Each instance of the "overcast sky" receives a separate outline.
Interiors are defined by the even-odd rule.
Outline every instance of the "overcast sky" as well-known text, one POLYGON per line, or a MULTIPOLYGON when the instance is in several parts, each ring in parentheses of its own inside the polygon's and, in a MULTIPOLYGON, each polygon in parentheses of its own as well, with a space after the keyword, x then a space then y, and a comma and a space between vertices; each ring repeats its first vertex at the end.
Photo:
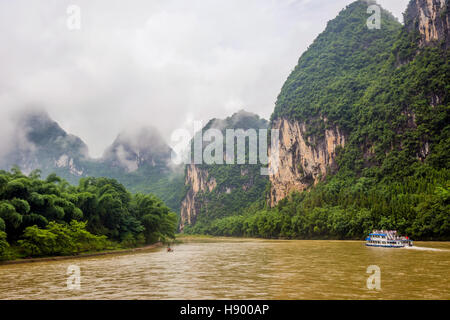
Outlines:
MULTIPOLYGON (((81 137, 88 145, 92 156, 99 157, 122 129, 144 125, 155 125, 169 141, 171 131, 178 128, 191 128, 192 121, 226 117, 241 109, 254 112, 265 118, 269 118, 282 85, 302 53, 325 27, 327 21, 335 17, 351 0, 79 0, 43 0, 39 1, 19 0, 0 0, 0 102, 1 114, 0 127, 6 128, 5 120, 16 110, 25 106, 34 105, 42 107, 67 131, 81 137), (81 30, 70 30, 67 26, 67 8, 73 4, 81 8, 81 30)), ((406 8, 408 0, 380 0, 380 4, 401 19, 401 14, 406 8)))

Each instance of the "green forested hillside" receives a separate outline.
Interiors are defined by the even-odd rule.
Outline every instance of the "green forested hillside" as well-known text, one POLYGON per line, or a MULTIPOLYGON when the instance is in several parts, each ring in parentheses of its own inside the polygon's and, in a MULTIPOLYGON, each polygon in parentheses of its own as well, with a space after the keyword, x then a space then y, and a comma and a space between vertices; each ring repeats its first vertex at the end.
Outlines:
MULTIPOLYGON (((232 215, 239 214, 254 203, 264 199, 264 193, 268 184, 268 180, 267 176, 262 176, 260 170, 262 165, 258 164, 248 164, 249 148, 249 137, 246 140, 246 164, 214 164, 210 165, 206 164, 196 165, 198 169, 208 173, 208 178, 211 182, 213 178, 217 186, 211 191, 207 190, 194 195, 187 193, 186 197, 193 196, 199 204, 200 211, 196 213, 197 217, 194 225, 185 226, 184 233, 202 233, 214 220, 232 215)), ((268 121, 260 118, 257 115, 243 111, 241 111, 223 120, 217 119, 210 120, 203 130, 204 133, 211 128, 220 130, 223 134, 224 138, 223 152, 226 153, 226 129, 240 129, 244 130, 253 129, 268 129, 268 121)), ((204 143, 204 147, 210 143, 209 141, 204 143)))
POLYGON ((354 127, 354 119, 357 115, 353 107, 371 84, 378 76, 390 54, 391 49, 401 29, 401 24, 387 11, 381 10, 381 29, 368 29, 366 21, 369 16, 367 12, 368 4, 364 1, 356 1, 343 10, 338 16, 327 24, 326 29, 301 56, 297 65, 284 84, 276 102, 275 109, 272 115, 272 120, 283 117, 308 122, 311 133, 319 132, 320 128, 326 125, 320 117, 326 116, 328 120, 327 125, 338 124, 341 129, 348 130, 354 127))
POLYGON ((449 170, 436 170, 425 166, 417 170, 413 176, 393 182, 381 181, 365 177, 345 176, 338 175, 315 187, 310 192, 296 193, 283 200, 273 209, 265 207, 264 203, 256 204, 241 214, 214 221, 208 228, 198 229, 202 233, 214 235, 301 239, 361 239, 373 229, 395 229, 417 240, 450 240, 450 197, 449 170))
POLYGON ((271 209, 262 201, 244 214, 219 220, 201 232, 219 235, 301 238, 361 238, 372 229, 395 229, 416 239, 450 239, 450 78, 449 52, 441 45, 418 46, 419 35, 403 27, 384 11, 381 30, 367 30, 367 2, 357 1, 349 6, 334 20, 329 23, 326 30, 302 56, 280 93, 272 119, 284 118, 294 121, 306 121, 309 135, 320 134, 325 126, 338 125, 346 134, 346 146, 340 149, 337 156, 338 172, 303 193, 293 194, 271 209))

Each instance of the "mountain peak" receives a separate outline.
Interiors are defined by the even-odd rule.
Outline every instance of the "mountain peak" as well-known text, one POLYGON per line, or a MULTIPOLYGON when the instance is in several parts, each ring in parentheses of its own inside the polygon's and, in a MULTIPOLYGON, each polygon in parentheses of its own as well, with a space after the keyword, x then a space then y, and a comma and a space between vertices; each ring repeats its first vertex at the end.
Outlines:
POLYGON ((260 116, 256 114, 251 112, 245 111, 243 109, 224 119, 219 119, 215 118, 209 121, 204 129, 213 128, 221 130, 228 129, 243 129, 247 130, 252 129, 268 128, 268 121, 259 117, 260 116))
POLYGON ((166 165, 171 155, 171 149, 164 140, 158 131, 153 127, 140 127, 138 128, 125 130, 119 134, 113 143, 105 152, 102 159, 105 162, 109 162, 116 166, 126 169, 129 172, 133 172, 143 165, 147 164, 151 166, 166 165))
POLYGON ((383 9, 381 11, 381 29, 369 29, 367 21, 371 14, 367 12, 368 2, 360 0, 352 3, 339 13, 337 17, 328 22, 326 29, 317 37, 313 43, 301 56, 297 65, 286 81, 278 98, 272 120, 283 117, 309 121, 326 116, 331 120, 342 117, 355 98, 364 92, 364 87, 352 87, 355 79, 365 77, 378 71, 391 51, 392 45, 402 26, 391 13, 383 9), (339 93, 343 93, 341 101, 335 101, 334 97, 339 93), (345 110, 337 110, 341 108, 345 110))
POLYGON ((32 109, 21 113, 18 119, 18 127, 22 130, 26 132, 27 137, 29 141, 37 145, 46 144, 58 137, 66 137, 67 133, 60 127, 58 123, 52 120, 47 112, 43 110, 39 109, 32 109))
POLYGON ((24 172, 30 172, 35 169, 41 169, 44 174, 48 174, 56 169, 63 168, 69 168, 70 173, 78 176, 82 175, 83 171, 79 164, 80 160, 85 160, 88 156, 88 147, 81 139, 64 131, 59 124, 51 119, 47 112, 41 109, 28 109, 21 112, 13 119, 14 127, 10 138, 12 147, 1 160, 1 167, 7 169, 17 164, 24 172))

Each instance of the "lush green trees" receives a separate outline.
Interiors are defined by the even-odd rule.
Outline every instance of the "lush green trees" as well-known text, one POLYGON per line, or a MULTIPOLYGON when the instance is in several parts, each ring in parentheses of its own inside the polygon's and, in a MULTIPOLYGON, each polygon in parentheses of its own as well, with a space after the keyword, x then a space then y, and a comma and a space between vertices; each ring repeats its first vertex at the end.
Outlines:
POLYGON ((152 195, 132 195, 117 180, 105 178, 82 178, 78 186, 72 186, 62 179, 53 174, 42 180, 38 170, 27 176, 15 168, 10 172, 0 171, 0 256, 5 254, 8 242, 27 256, 63 255, 104 249, 109 246, 107 239, 123 246, 134 246, 173 237, 177 224, 177 217, 162 201, 152 195))
POLYGON ((147 242, 151 243, 158 239, 173 238, 175 237, 175 227, 178 219, 175 213, 171 212, 169 208, 159 199, 152 195, 136 194, 133 198, 131 203, 130 210, 131 213, 136 220, 140 222, 143 227, 143 233, 147 242))
POLYGON ((433 240, 450 240, 450 170, 438 170, 428 167, 419 171, 416 175, 404 178, 401 182, 381 181, 364 177, 345 177, 339 174, 332 177, 327 181, 318 185, 309 191, 301 193, 295 193, 280 202, 276 208, 266 210, 263 203, 240 215, 216 220, 209 223, 201 222, 191 227, 186 227, 185 232, 216 235, 300 239, 361 239, 373 229, 397 229, 400 233, 408 235, 414 239, 433 240))
POLYGON ((23 240, 18 241, 26 256, 47 256, 70 255, 77 254, 82 252, 103 250, 112 245, 107 240, 106 236, 97 236, 92 234, 85 230, 86 223, 73 220, 70 224, 59 224, 53 221, 49 223, 45 229, 39 229, 37 226, 27 227, 23 235, 23 240))
POLYGON ((328 120, 327 126, 334 122, 344 130, 353 125, 352 119, 354 115, 351 105, 358 101, 365 92, 382 68, 401 29, 401 25, 389 12, 382 10, 383 27, 379 29, 369 30, 366 23, 368 17, 367 12, 367 3, 360 0, 351 4, 334 19, 328 22, 326 30, 317 37, 312 45, 303 54, 299 60, 298 64, 286 80, 278 97, 272 119, 284 117, 308 122, 308 133, 312 135, 323 134, 324 123, 322 118, 325 114, 328 120))
POLYGON ((0 259, 1 261, 4 257, 5 258, 7 248, 9 247, 9 243, 6 240, 6 236, 7 236, 5 232, 1 231, 0 232, 0 259))
MULTIPOLYGON (((132 193, 152 193, 162 200, 172 211, 179 212, 180 204, 184 195, 184 177, 182 167, 174 170, 165 166, 160 165, 144 164, 135 172, 128 172, 120 168, 91 161, 86 161, 83 165, 86 169, 88 175, 95 177, 107 177, 115 179, 125 186, 128 191, 132 193)), ((72 176, 69 181, 75 184, 79 181, 72 176)))

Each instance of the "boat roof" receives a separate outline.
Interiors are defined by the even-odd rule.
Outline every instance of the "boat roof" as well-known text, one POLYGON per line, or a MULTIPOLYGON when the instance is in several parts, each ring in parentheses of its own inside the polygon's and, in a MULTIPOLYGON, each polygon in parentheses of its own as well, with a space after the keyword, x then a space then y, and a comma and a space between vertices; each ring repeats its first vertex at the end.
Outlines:
POLYGON ((386 234, 382 233, 371 233, 368 235, 382 236, 386 236, 386 234))

